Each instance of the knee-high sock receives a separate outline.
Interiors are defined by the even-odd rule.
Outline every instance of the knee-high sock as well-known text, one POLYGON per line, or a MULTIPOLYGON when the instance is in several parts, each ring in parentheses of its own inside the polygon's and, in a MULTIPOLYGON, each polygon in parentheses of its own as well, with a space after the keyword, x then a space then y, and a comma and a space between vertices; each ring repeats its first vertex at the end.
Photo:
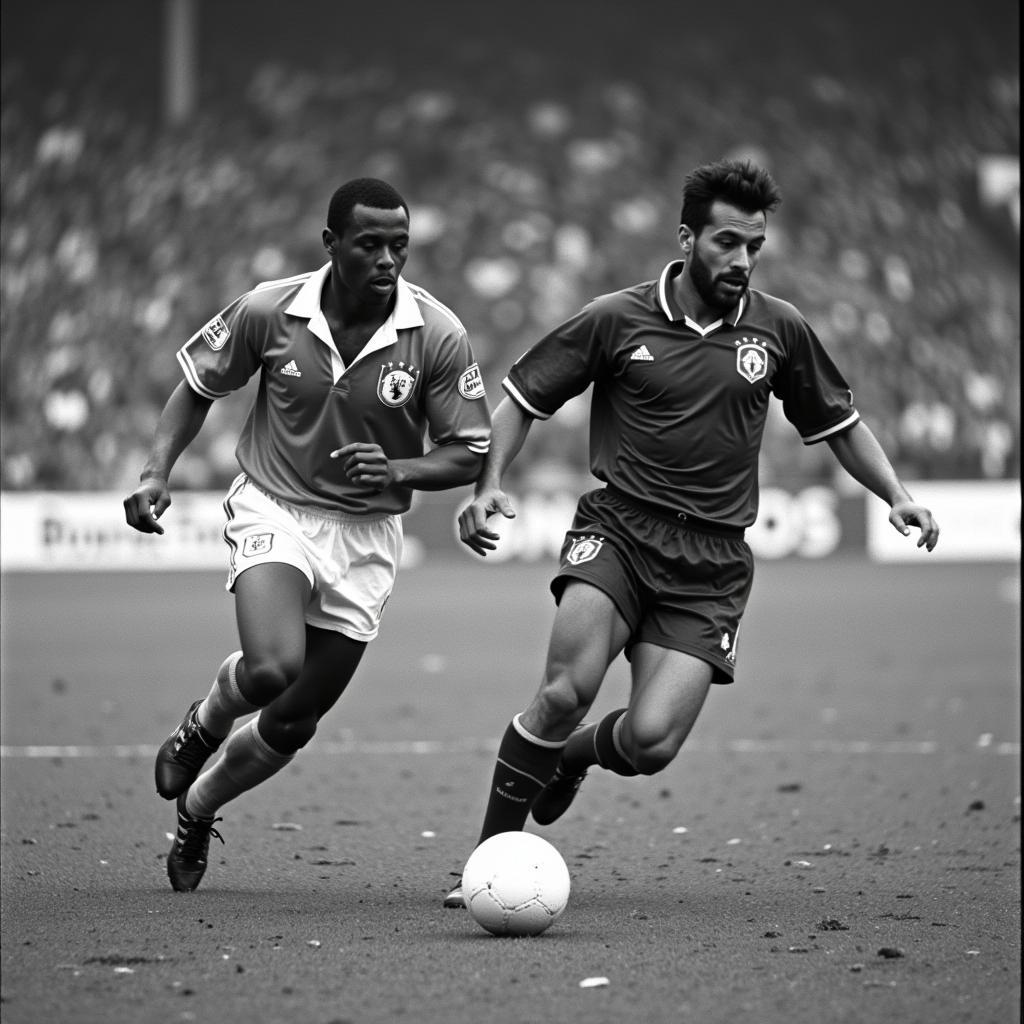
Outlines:
POLYGON ((257 718, 236 730, 227 741, 219 758, 212 766, 200 774, 187 793, 185 807, 189 814, 199 817, 210 818, 226 803, 274 775, 291 761, 295 755, 280 753, 269 746, 259 733, 257 718))
POLYGON ((229 734, 236 719, 258 710, 258 706, 252 704, 240 691, 237 680, 237 668, 242 656, 242 651, 237 651, 228 656, 220 667, 208 695, 198 709, 197 714, 200 725, 214 738, 223 738, 229 734))
POLYGON ((565 775, 575 775, 595 764, 622 776, 630 777, 640 774, 626 757, 621 744, 620 734, 626 707, 611 712, 595 725, 590 725, 578 730, 571 735, 566 745, 559 768, 565 775))
POLYGON ((499 749, 480 838, 480 842, 501 832, 521 830, 536 797, 551 778, 564 748, 564 741, 548 741, 532 735, 520 724, 520 716, 516 715, 505 731, 499 749))

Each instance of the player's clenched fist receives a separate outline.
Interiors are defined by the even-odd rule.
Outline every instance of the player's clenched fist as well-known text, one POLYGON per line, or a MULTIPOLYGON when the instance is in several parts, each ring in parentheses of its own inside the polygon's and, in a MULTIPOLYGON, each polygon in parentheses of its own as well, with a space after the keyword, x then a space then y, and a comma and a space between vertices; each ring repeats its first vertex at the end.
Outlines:
POLYGON ((159 478, 151 477, 142 480, 138 488, 123 501, 127 524, 143 533, 163 534, 165 529, 156 521, 171 504, 171 497, 165 480, 159 478))

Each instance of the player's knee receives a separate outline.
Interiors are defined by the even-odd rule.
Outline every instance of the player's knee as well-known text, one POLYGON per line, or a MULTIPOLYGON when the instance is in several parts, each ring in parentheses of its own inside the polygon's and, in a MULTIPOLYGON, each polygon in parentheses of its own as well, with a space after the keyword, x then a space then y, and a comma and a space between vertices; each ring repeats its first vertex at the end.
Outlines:
POLYGON ((566 724, 574 726, 582 719, 588 708, 573 686, 560 682, 542 687, 535 700, 533 709, 538 717, 548 726, 556 726, 566 724))
POLYGON ((280 696, 297 677, 301 669, 301 663, 294 664, 287 659, 272 658, 256 659, 247 656, 244 660, 245 676, 245 695, 251 702, 260 706, 265 706, 280 696))
POLYGON ((290 754, 296 752, 310 742, 317 730, 317 716, 313 714, 293 718, 273 713, 272 709, 265 709, 260 718, 260 732, 267 743, 275 750, 283 754, 290 754))
POLYGON ((680 747, 668 738, 650 738, 646 739, 634 737, 634 741, 627 753, 630 761, 635 769, 642 775, 654 775, 666 768, 674 759, 680 747))

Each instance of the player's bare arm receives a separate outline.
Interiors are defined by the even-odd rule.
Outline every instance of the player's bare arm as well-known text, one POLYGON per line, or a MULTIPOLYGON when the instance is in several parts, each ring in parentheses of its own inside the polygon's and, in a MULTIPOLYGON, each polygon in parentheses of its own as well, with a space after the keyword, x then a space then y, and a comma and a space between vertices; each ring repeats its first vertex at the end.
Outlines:
POLYGON ((162 534, 165 530, 157 521, 171 504, 168 477, 177 459, 199 432, 213 402, 199 395, 182 380, 168 398, 160 417, 149 456, 140 475, 140 485, 123 501, 127 524, 140 532, 162 534))
POLYGON ((860 421, 849 430, 829 440, 829 444, 838 461, 854 479, 890 505, 889 522, 905 536, 910 535, 910 526, 917 526, 921 532, 916 546, 925 546, 929 552, 936 546, 939 536, 939 527, 929 509, 915 502, 897 476, 883 449, 867 425, 860 421))
POLYGON ((487 526, 489 516, 499 514, 508 519, 515 518, 515 512, 502 486, 502 480, 505 472, 520 450, 532 425, 534 419, 517 404, 506 396, 492 415, 492 432, 489 452, 477 482, 473 500, 460 513, 458 519, 460 540, 477 553, 485 557, 488 550, 496 550, 499 534, 487 526))
POLYGON ((353 483, 377 493, 394 483, 420 490, 442 490, 472 483, 480 469, 483 459, 464 445, 456 443, 438 446, 421 457, 408 459, 389 459, 380 444, 365 442, 353 442, 331 452, 329 457, 341 460, 343 470, 353 483))

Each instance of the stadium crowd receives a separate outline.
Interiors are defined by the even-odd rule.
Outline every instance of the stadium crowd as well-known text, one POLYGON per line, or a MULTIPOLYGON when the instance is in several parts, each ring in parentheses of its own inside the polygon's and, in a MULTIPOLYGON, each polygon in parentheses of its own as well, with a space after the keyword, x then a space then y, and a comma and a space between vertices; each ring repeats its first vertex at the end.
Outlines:
MULTIPOLYGON (((691 165, 723 156, 750 156, 770 167, 785 195, 753 284, 792 300, 814 324, 850 380, 858 404, 905 478, 998 478, 1018 474, 1019 206, 985 207, 978 182, 988 156, 1018 157, 1018 71, 986 33, 952 36, 894 60, 875 60, 847 41, 840 23, 808 49, 798 37, 765 50, 751 74, 721 64, 724 41, 707 30, 675 40, 668 60, 646 55, 598 77, 551 52, 455 46, 445 59, 409 69, 370 55, 337 67, 268 59, 249 64, 242 50, 220 50, 222 80, 211 74, 198 109, 186 125, 171 125, 109 83, 85 55, 63 62, 59 81, 36 89, 29 59, 4 59, 0 153, 3 222, 0 309, 2 340, 2 486, 7 489, 124 489, 134 480, 163 401, 180 374, 173 353, 207 319, 255 282, 309 270, 325 261, 319 241, 328 195, 345 178, 365 173, 391 180, 411 201, 413 246, 407 274, 453 307, 469 329, 493 403, 508 365, 536 338, 592 296, 654 275, 675 255, 680 185, 691 165)), ((246 395, 221 401, 176 472, 179 487, 220 488, 235 474, 234 442, 246 395)), ((780 413, 769 422, 762 479, 781 483, 831 479, 833 460, 803 447, 780 413)), ((572 402, 534 439, 534 458, 518 460, 538 474, 586 473, 580 407, 572 402)))

